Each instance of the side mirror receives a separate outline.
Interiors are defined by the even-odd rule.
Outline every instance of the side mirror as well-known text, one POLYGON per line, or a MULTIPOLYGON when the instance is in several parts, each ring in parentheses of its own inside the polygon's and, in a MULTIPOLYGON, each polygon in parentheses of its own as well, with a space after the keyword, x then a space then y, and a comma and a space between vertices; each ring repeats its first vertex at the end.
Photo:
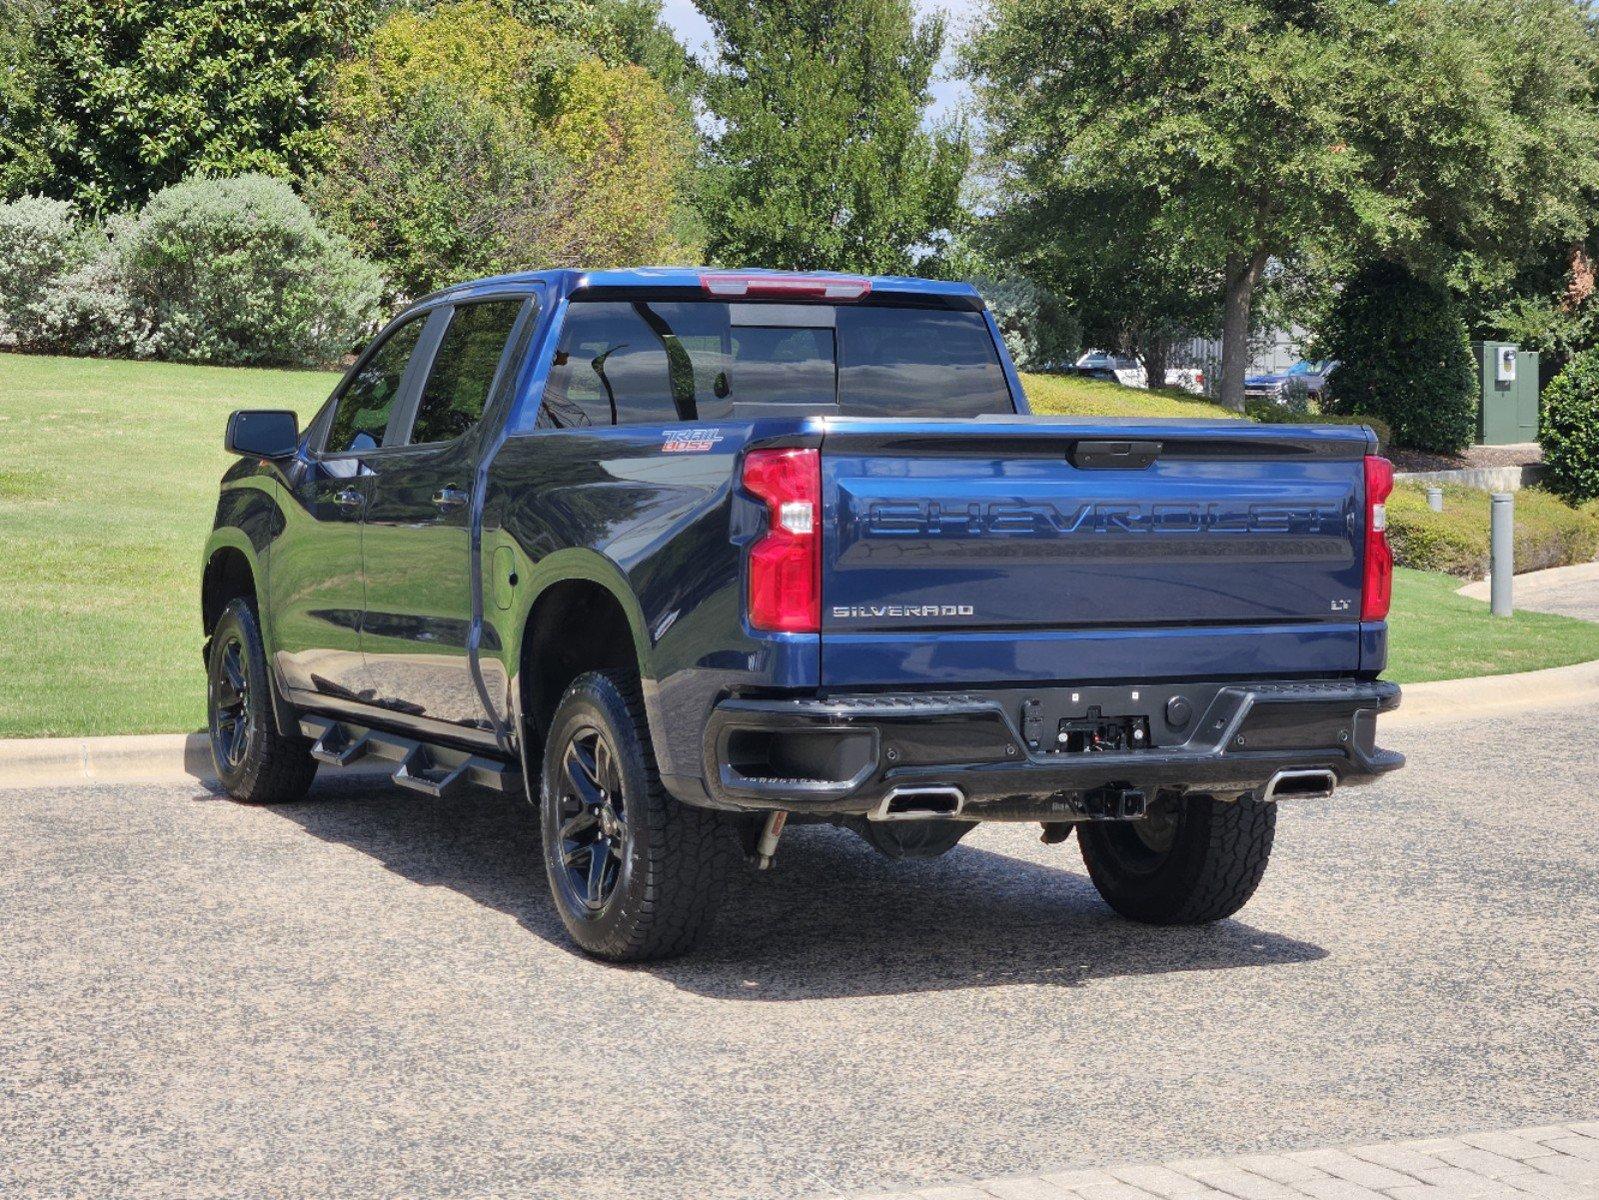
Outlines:
POLYGON ((225 436, 225 449, 235 454, 273 459, 291 457, 296 451, 300 440, 296 413, 286 410, 239 410, 230 415, 225 436))

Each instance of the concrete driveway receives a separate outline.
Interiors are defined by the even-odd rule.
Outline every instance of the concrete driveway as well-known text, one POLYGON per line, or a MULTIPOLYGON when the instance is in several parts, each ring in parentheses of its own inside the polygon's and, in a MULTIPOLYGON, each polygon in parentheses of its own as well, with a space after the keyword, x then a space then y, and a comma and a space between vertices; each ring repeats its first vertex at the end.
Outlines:
MULTIPOLYGON (((1587 563, 1534 572, 1516 577, 1513 582, 1513 599, 1516 608, 1599 622, 1599 563, 1587 563)), ((1491 598, 1490 584, 1486 581, 1477 581, 1459 589, 1460 594, 1485 601, 1491 598)))
POLYGON ((1599 1096, 1599 765, 1592 707, 1462 723, 1413 725, 1383 738, 1414 757, 1398 778, 1283 811, 1273 869, 1243 918, 1202 930, 1143 929, 1109 915, 1086 880, 1075 846, 1043 847, 1030 827, 985 828, 939 862, 888 863, 841 830, 795 830, 770 875, 742 882, 710 947, 693 959, 647 970, 599 966, 568 949, 546 897, 532 824, 520 804, 491 797, 439 804, 332 777, 310 803, 277 810, 245 808, 191 786, 97 787, 0 793, 0 1196, 788 1197, 1099 1163, 1296 1147, 1575 1119, 1599 1096))

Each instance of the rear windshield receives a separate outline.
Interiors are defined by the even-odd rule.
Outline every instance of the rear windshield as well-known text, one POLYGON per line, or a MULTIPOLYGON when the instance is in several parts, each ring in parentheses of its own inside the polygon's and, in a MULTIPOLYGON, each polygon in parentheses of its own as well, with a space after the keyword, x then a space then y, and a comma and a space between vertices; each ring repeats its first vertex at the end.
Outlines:
POLYGON ((545 413, 552 424, 597 425, 726 419, 786 412, 882 416, 958 418, 1015 412, 989 326, 980 312, 908 307, 726 302, 711 300, 574 301, 568 309, 545 396, 545 413))

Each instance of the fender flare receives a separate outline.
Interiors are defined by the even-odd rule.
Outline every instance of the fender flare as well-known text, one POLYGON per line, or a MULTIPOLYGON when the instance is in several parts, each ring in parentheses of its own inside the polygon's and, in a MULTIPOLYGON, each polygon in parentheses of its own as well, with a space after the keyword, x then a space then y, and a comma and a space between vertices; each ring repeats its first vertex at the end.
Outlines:
POLYGON ((507 646, 507 651, 514 651, 518 674, 523 640, 530 617, 540 598, 553 587, 566 582, 581 581, 594 583, 604 588, 620 604, 632 634, 641 677, 647 677, 652 645, 642 608, 625 574, 615 562, 596 551, 584 548, 567 548, 545 556, 528 570, 528 587, 520 589, 508 623, 516 638, 515 646, 507 646))
MULTIPOLYGON (((590 582, 603 588, 620 606, 630 629, 652 735, 659 725, 650 668, 652 642, 641 606, 623 570, 612 560, 595 550, 573 547, 553 552, 527 567, 527 585, 516 589, 516 599, 503 624, 508 636, 502 649, 510 678, 510 702, 517 746, 530 800, 537 802, 536 785, 526 737, 522 735, 526 727, 522 707, 522 656, 531 616, 540 599, 555 586, 574 581, 590 582)), ((525 562, 526 557, 520 546, 508 538, 516 546, 515 553, 525 562)))
MULTIPOLYGON (((214 529, 207 538, 201 560, 202 608, 202 624, 204 619, 203 608, 203 592, 205 578, 213 561, 221 551, 228 549, 240 552, 245 558, 250 569, 258 611, 261 607, 265 567, 250 540, 241 529, 235 526, 223 526, 214 529)), ((263 640, 270 644, 270 637, 264 621, 262 627, 263 640)))

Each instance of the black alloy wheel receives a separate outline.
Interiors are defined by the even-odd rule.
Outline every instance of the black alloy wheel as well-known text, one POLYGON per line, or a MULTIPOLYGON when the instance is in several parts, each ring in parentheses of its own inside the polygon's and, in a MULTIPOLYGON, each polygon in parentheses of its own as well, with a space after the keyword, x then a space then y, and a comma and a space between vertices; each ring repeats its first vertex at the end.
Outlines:
POLYGON ((646 961, 669 957, 689 950, 709 927, 739 853, 739 840, 722 814, 684 805, 667 793, 658 774, 638 680, 630 671, 585 672, 567 688, 549 722, 538 791, 543 858, 555 908, 572 939, 586 952, 611 961, 646 961))
POLYGON ((601 729, 582 725, 571 734, 562 755, 557 810, 561 881, 569 903, 594 912, 602 910, 615 892, 632 847, 616 754, 601 729))
POLYGON ((248 657, 240 634, 232 631, 213 651, 215 658, 210 681, 210 732, 217 765, 224 773, 238 772, 246 762, 253 738, 254 716, 254 695, 250 683, 248 657))
POLYGON ((312 742, 296 732, 281 732, 274 710, 274 689, 256 614, 247 599, 235 598, 224 607, 211 634, 207 680, 208 729, 214 765, 218 779, 232 797, 250 803, 286 803, 304 799, 319 766, 310 753, 312 742))

